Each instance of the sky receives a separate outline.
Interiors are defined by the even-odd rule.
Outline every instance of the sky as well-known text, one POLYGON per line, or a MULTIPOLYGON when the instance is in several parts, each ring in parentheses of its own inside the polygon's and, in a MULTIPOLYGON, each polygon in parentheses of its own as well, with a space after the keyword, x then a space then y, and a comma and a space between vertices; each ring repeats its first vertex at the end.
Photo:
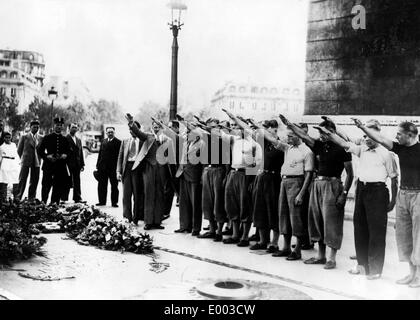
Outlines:
MULTIPOLYGON (((42 53, 45 59, 47 76, 75 77, 83 80, 96 99, 103 98, 120 102, 126 112, 134 112, 146 101, 153 101, 166 106, 169 102, 172 34, 167 24, 170 20, 170 9, 166 6, 169 0, 1 0, 0 21, 0 48, 35 51, 42 53)), ((181 22, 185 23, 179 35, 178 97, 192 109, 207 106, 213 94, 229 80, 270 85, 304 85, 308 0, 184 0, 188 8, 184 13, 181 22)))

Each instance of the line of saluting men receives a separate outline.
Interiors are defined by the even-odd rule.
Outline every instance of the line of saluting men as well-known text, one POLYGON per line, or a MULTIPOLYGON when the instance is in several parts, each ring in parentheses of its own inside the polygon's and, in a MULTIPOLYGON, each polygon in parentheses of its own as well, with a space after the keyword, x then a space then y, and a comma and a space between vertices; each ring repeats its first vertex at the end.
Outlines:
MULTIPOLYGON (((139 220, 144 220, 144 230, 163 229, 160 222, 169 216, 174 194, 179 195, 179 233, 190 233, 195 236, 242 247, 250 246, 249 232, 253 222, 257 232, 251 250, 266 250, 276 257, 284 257, 289 261, 301 260, 301 250, 313 248, 313 243, 318 243, 318 255, 306 260, 304 264, 320 264, 327 270, 336 268, 336 253, 341 247, 343 236, 344 210, 348 192, 353 182, 352 154, 359 159, 354 218, 355 245, 358 267, 348 272, 359 274, 363 268, 369 280, 380 279, 383 270, 386 244, 387 214, 397 203, 396 234, 399 258, 409 264, 410 274, 396 283, 420 288, 420 229, 420 147, 417 128, 412 122, 400 123, 396 143, 380 135, 380 123, 373 119, 365 125, 355 118, 355 123, 364 133, 364 139, 354 141, 338 130, 332 120, 326 117, 315 129, 319 130, 321 138, 315 139, 308 135, 308 127, 304 124, 293 124, 280 114, 280 119, 288 129, 287 142, 280 140, 277 134, 278 122, 274 120, 257 123, 251 119, 244 119, 223 109, 232 121, 228 122, 211 118, 205 122, 196 117, 197 121, 189 122, 177 115, 177 120, 166 124, 153 118, 152 132, 144 132, 130 114, 126 116, 132 137, 120 143, 116 162, 113 181, 123 181, 123 214, 127 221, 137 224, 139 220), (394 153, 400 157, 401 185, 398 195, 398 173, 394 153), (209 221, 208 231, 201 234, 202 217, 209 221), (284 238, 281 250, 278 245, 280 233, 284 238), (389 178, 391 182, 391 198, 386 183, 389 178), (290 245, 292 237, 296 238, 295 246, 290 245), (341 176, 346 172, 344 184, 341 176), (134 209, 130 206, 134 196, 134 209), (223 230, 226 223, 230 228, 223 230)), ((103 143, 101 153, 106 153, 107 145, 113 142, 113 127, 107 131, 112 137, 103 143)), ((100 205, 104 205, 106 199, 100 193, 104 188, 99 180, 100 205)), ((99 164, 106 160, 98 159, 99 164)))
MULTIPOLYGON (((266 121, 262 124, 236 116, 225 110, 232 122, 222 122, 216 119, 205 121, 188 122, 180 117, 167 125, 153 118, 152 132, 144 132, 130 114, 126 116, 132 137, 122 142, 114 136, 114 128, 107 128, 108 138, 103 141, 98 158, 97 171, 99 205, 105 205, 108 178, 111 183, 111 203, 116 207, 118 200, 118 180, 123 182, 123 216, 135 224, 144 219, 144 230, 162 229, 161 222, 169 216, 174 196, 179 194, 179 233, 190 232, 195 236, 242 247, 250 246, 249 232, 252 222, 258 231, 258 241, 249 248, 253 250, 266 250, 276 257, 284 257, 288 260, 301 260, 301 250, 311 248, 313 243, 318 243, 318 254, 303 263, 324 265, 325 270, 336 268, 336 254, 342 245, 345 202, 353 180, 352 154, 359 159, 354 218, 354 236, 358 268, 349 271, 357 274, 363 268, 369 280, 381 278, 384 263, 388 212, 396 206, 396 236, 399 259, 409 264, 409 274, 396 282, 415 288, 420 287, 420 161, 420 146, 417 127, 412 122, 402 122, 399 126, 395 142, 381 135, 380 123, 374 119, 365 124, 354 118, 356 126, 364 132, 364 140, 353 140, 338 130, 332 120, 327 118, 314 128, 320 131, 320 140, 309 137, 307 126, 293 124, 280 114, 280 120, 288 127, 287 143, 280 140, 277 135, 278 125, 276 120, 266 121), (200 235, 203 215, 209 222, 209 231, 200 235), (394 154, 398 155, 401 175, 401 185, 398 192, 398 172, 394 154), (283 246, 279 251, 278 242, 281 233, 284 239, 283 246), (385 183, 391 179, 391 198, 385 183), (291 237, 296 237, 296 245, 292 251, 291 237), (231 231, 222 230, 227 222, 231 231), (346 174, 344 185, 341 178, 344 170, 346 174), (180 130, 180 125, 187 130, 180 130)), ((31 170, 29 198, 35 198, 41 160, 43 158, 42 201, 47 202, 49 193, 52 187, 51 203, 67 200, 70 187, 74 187, 73 200, 80 203, 80 172, 84 167, 83 154, 80 140, 76 138, 77 124, 70 124, 70 133, 66 137, 61 134, 64 124, 63 118, 55 118, 54 132, 43 137, 38 134, 39 123, 35 120, 31 122, 31 131, 20 139, 17 150, 0 122, 0 190, 4 198, 8 182, 14 184, 15 197, 22 198, 28 175, 31 170), (21 159, 19 179, 15 178, 17 157, 21 159)))

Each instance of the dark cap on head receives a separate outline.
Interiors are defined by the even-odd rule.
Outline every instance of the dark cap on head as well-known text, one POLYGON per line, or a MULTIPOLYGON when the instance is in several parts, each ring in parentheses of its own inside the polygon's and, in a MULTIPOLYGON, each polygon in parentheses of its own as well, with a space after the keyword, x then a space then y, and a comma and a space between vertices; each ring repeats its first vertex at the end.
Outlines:
POLYGON ((40 124, 38 120, 35 119, 30 122, 30 126, 35 125, 39 125, 40 124))
POLYGON ((60 117, 55 117, 54 120, 54 124, 64 124, 64 118, 60 117))

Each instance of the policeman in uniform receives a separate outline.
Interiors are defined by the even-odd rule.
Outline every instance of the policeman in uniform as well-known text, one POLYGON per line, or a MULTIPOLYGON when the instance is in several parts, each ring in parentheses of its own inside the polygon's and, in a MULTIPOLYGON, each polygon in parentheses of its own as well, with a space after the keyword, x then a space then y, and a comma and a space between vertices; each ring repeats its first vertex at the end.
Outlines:
POLYGON ((59 203, 64 196, 67 188, 67 184, 70 183, 66 160, 70 151, 69 142, 61 133, 64 126, 64 119, 60 117, 56 117, 54 120, 54 131, 50 134, 46 135, 38 147, 38 155, 44 160, 42 168, 43 172, 42 187, 41 194, 43 203, 47 203, 51 186, 52 188, 51 203, 59 203))

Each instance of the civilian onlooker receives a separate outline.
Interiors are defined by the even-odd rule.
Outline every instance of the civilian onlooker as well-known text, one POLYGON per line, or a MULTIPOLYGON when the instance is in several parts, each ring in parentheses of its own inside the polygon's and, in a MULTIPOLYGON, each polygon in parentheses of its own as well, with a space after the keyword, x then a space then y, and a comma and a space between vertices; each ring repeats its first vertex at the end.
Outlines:
POLYGON ((119 198, 118 182, 116 172, 118 157, 121 141, 115 137, 115 127, 107 127, 106 130, 107 138, 103 140, 100 149, 96 166, 98 173, 98 197, 99 201, 98 206, 102 206, 106 205, 108 182, 109 179, 111 186, 111 203, 113 207, 118 207, 118 196, 119 198))
POLYGON ((18 144, 17 151, 21 160, 21 168, 19 176, 19 199, 22 199, 26 188, 27 179, 30 172, 30 177, 28 195, 28 199, 31 200, 35 199, 36 195, 37 186, 39 181, 40 167, 41 163, 41 159, 38 154, 37 149, 38 145, 41 143, 43 136, 38 133, 39 129, 39 120, 32 120, 30 123, 30 132, 29 132, 21 137, 18 144))
POLYGON ((3 133, 4 143, 0 147, 0 201, 7 201, 7 188, 9 184, 13 184, 13 196, 15 200, 18 199, 19 187, 19 170, 20 172, 19 158, 16 145, 10 141, 12 137, 8 131, 3 133))
POLYGON ((85 164, 84 159, 83 149, 81 140, 75 135, 78 130, 78 126, 76 122, 69 125, 69 133, 66 137, 69 142, 70 151, 67 160, 67 166, 69 170, 70 176, 70 183, 68 187, 67 191, 63 200, 67 201, 71 186, 73 189, 73 199, 75 203, 82 202, 81 191, 80 174, 84 169, 85 164))

